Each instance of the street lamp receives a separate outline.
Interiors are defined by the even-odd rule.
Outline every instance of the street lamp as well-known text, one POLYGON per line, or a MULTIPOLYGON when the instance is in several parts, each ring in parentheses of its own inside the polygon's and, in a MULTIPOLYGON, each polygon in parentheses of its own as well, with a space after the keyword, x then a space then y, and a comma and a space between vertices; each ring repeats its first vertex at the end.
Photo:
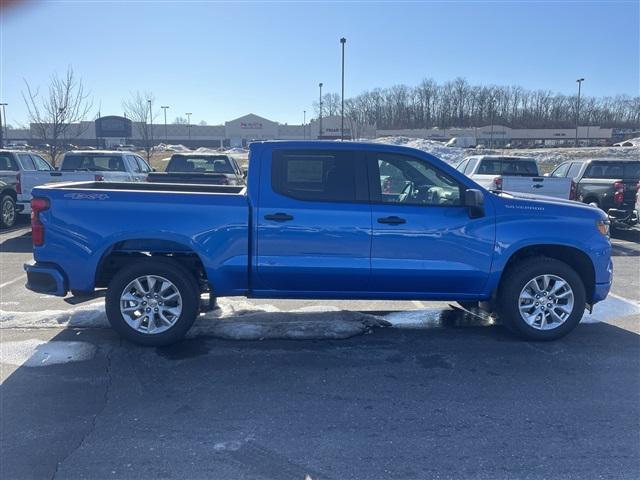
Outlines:
POLYGON ((6 112, 5 107, 9 104, 7 103, 0 103, 0 105, 2 108, 2 112, 0 116, 0 148, 4 148, 4 139, 8 139, 8 134, 7 123, 6 112), (3 134, 3 127, 2 120, 4 117, 4 137, 3 134))
POLYGON ((153 143, 153 125, 152 106, 152 100, 150 99, 148 99, 149 108, 150 120, 150 131, 151 147, 153 143))
POLYGON ((580 105, 581 87, 581 83, 586 79, 582 78, 580 78, 575 81, 578 83, 578 95, 577 99, 576 120, 576 124, 575 143, 575 147, 578 147, 578 138, 579 116, 580 105))
POLYGON ((303 110, 303 137, 306 141, 306 110, 303 110))
POLYGON ((341 95, 341 141, 344 141, 344 61, 345 49, 346 37, 341 37, 340 41, 342 48, 342 85, 341 90, 342 88, 341 95))
POLYGON ((188 123, 188 139, 191 140, 190 128, 191 126, 190 120, 192 113, 190 112, 185 113, 186 117, 187 115, 188 123))
POLYGON ((164 111, 164 123, 165 137, 165 141, 168 145, 167 123, 167 109, 171 108, 168 106, 161 106, 161 107, 164 111))
POLYGON ((322 137, 322 92, 323 82, 319 83, 319 131, 319 135, 318 139, 322 137))

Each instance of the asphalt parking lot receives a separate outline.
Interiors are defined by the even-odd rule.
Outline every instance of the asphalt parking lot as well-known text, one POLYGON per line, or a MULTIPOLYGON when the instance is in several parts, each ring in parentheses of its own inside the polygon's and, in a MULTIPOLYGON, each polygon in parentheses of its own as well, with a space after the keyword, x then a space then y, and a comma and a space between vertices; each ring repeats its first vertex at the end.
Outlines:
MULTIPOLYGON (((29 233, 24 223, 12 231, 0 233, 0 336, 1 478, 141 478, 376 479, 640 478, 640 245, 637 231, 620 234, 613 239, 615 276, 612 296, 569 336, 553 343, 528 343, 515 338, 503 328, 464 317, 443 302, 322 302, 323 306, 359 312, 413 311, 437 313, 435 328, 374 328, 346 339, 237 341, 198 335, 166 349, 141 348, 122 341, 108 328, 51 328, 49 323, 22 328, 3 319, 45 318, 73 308, 62 300, 26 292, 21 265, 31 257, 29 233)), ((281 313, 309 306, 314 302, 262 301, 281 313)), ((322 313, 330 323, 335 312, 322 313)))

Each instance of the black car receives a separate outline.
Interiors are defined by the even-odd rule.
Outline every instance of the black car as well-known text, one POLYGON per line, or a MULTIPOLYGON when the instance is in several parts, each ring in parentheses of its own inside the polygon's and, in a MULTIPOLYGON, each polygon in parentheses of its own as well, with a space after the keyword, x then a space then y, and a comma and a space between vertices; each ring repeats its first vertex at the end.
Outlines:
POLYGON ((245 175, 234 158, 230 155, 213 153, 182 153, 172 155, 167 165, 165 172, 150 173, 147 178, 148 182, 223 185, 229 185, 236 186, 245 184, 245 175))

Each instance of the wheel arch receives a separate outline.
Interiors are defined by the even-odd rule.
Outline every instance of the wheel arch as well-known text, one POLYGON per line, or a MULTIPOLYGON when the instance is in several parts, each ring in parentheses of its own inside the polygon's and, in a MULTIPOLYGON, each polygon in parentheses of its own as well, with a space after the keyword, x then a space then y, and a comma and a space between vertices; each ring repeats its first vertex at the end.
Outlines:
POLYGON ((524 246, 512 253, 504 266, 500 281, 505 277, 505 273, 519 262, 536 256, 552 258, 562 262, 568 265, 575 270, 582 279, 585 289, 586 298, 590 301, 593 297, 595 289, 595 268, 592 260, 585 252, 575 247, 557 244, 539 244, 524 246))
POLYGON ((192 272, 202 288, 206 288, 208 284, 207 274, 201 256, 191 247, 178 241, 138 238, 119 241, 113 244, 104 251, 97 265, 94 281, 97 288, 106 287, 118 270, 139 258, 150 257, 162 257, 174 260, 183 267, 192 272))

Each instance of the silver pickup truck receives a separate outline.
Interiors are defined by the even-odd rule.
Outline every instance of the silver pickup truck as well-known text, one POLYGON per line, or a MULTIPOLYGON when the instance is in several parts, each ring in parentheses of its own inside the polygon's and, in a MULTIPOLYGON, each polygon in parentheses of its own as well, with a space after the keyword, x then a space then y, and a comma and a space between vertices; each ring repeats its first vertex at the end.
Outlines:
POLYGON ((566 199, 572 199, 575 194, 575 188, 570 178, 556 178, 541 176, 536 160, 528 157, 481 155, 479 156, 471 156, 462 161, 456 168, 482 186, 490 190, 501 190, 509 192, 516 192, 533 194, 566 199))
MULTIPOLYGON (((21 213, 30 214, 31 191, 34 187, 50 183, 69 182, 103 181, 112 182, 138 182, 145 181, 148 174, 152 169, 144 159, 135 153, 122 151, 107 151, 90 150, 86 151, 72 151, 64 153, 59 169, 24 168, 20 173, 19 182, 20 186, 17 200, 21 213)), ((23 162, 21 158, 22 153, 16 153, 21 164, 27 164, 26 157, 23 162)))

